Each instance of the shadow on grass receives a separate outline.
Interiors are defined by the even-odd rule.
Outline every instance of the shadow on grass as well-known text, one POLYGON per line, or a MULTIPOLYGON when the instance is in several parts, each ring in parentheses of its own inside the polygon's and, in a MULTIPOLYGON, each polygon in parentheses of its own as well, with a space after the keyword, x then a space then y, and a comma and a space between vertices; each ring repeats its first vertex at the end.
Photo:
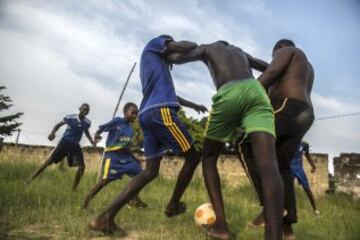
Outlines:
POLYGON ((45 240, 52 239, 52 237, 50 236, 45 236, 37 234, 34 230, 24 229, 20 229, 18 228, 5 223, 0 222, 0 239, 5 240, 45 240))

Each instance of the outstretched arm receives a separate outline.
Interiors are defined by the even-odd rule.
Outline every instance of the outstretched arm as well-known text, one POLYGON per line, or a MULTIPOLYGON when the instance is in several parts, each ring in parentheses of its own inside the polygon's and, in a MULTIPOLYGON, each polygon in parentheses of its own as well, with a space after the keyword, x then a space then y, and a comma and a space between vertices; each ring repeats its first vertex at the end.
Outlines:
POLYGON ((84 132, 86 136, 92 145, 95 147, 97 142, 92 139, 94 138, 92 138, 88 129, 87 129, 85 130, 84 131, 84 132))
POLYGON ((190 51, 186 53, 177 53, 177 52, 167 55, 166 59, 167 59, 168 62, 176 64, 181 64, 185 63, 199 60, 203 60, 203 57, 205 53, 205 45, 200 45, 190 51))
POLYGON ((312 167, 311 171, 313 174, 316 170, 316 166, 310 154, 308 149, 304 151, 304 153, 305 157, 311 166, 312 167))
POLYGON ((252 56, 247 53, 246 54, 246 55, 248 59, 249 63, 251 67, 252 68, 257 70, 261 72, 264 72, 269 65, 268 63, 260 59, 252 57, 252 56))
POLYGON ((59 128, 65 124, 65 123, 66 122, 62 121, 58 123, 57 123, 52 130, 48 137, 48 138, 51 142, 54 138, 55 140, 55 134, 59 128))
POLYGON ((177 95, 178 100, 180 104, 180 105, 191 108, 198 112, 199 113, 204 113, 208 111, 206 107, 203 105, 199 105, 192 102, 184 99, 178 96, 177 95))
POLYGON ((292 59, 294 52, 291 48, 283 48, 285 49, 278 50, 274 56, 272 61, 263 74, 258 78, 259 80, 265 88, 266 89, 277 81, 285 71, 292 59))
POLYGON ((197 46, 197 44, 193 42, 187 41, 169 41, 167 44, 167 49, 166 54, 177 53, 186 53, 190 51, 191 50, 195 49, 197 46))

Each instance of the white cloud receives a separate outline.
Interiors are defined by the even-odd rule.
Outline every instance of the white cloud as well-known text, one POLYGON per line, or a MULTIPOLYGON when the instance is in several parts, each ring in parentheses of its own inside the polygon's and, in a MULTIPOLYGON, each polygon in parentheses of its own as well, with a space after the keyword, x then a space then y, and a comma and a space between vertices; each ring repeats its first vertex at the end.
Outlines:
MULTIPOLYGON (((358 114, 357 116, 324 120, 316 120, 308 133, 305 137, 310 143, 314 151, 329 153, 333 156, 337 156, 342 152, 360 152, 360 125, 358 124, 360 116, 358 114)), ((355 104, 350 103, 334 97, 322 96, 317 93, 313 93, 312 97, 316 118, 322 117, 333 116, 357 112, 360 112, 360 106, 355 104)))
MULTIPOLYGON (((93 122, 93 131, 98 124, 107 120, 111 115, 117 98, 130 68, 135 61, 139 61, 142 48, 151 37, 165 33, 173 35, 177 39, 187 39, 202 43, 207 43, 222 39, 241 47, 255 56, 267 58, 269 51, 265 51, 254 38, 254 30, 249 28, 245 22, 238 21, 236 16, 230 16, 220 10, 219 3, 210 1, 188 1, 179 3, 175 1, 100 1, 93 0, 85 2, 41 1, 34 2, 26 1, 4 1, 0 3, 0 82, 8 87, 7 93, 15 100, 16 110, 25 112, 22 121, 26 136, 36 143, 49 144, 45 136, 33 133, 48 133, 56 122, 69 113, 76 112, 79 104, 83 102, 89 102, 91 106, 90 118, 93 122)), ((315 122, 307 137, 315 151, 360 151, 357 118, 350 118, 315 122)), ((175 86, 179 95, 190 100, 209 106, 215 89, 207 69, 202 63, 175 66, 173 71, 175 86)), ((314 93, 313 100, 317 117, 359 111, 358 106, 333 97, 324 96, 314 93)), ((248 1, 238 1, 228 5, 240 16, 246 14, 268 19, 273 18, 264 1, 252 0, 250 4, 248 1)), ((142 98, 138 67, 134 73, 124 97, 124 101, 133 101, 139 104, 142 98)), ((200 116, 190 109, 189 114, 194 117, 200 116)), ((32 142, 24 137, 21 141, 32 142)))

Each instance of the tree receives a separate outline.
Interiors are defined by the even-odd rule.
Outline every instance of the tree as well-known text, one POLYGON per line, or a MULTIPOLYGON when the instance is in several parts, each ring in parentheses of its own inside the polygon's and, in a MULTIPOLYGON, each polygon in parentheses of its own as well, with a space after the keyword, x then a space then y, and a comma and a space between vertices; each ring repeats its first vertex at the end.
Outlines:
MULTIPOLYGON (((14 131, 22 124, 16 121, 24 113, 19 112, 14 114, 13 114, 5 116, 6 115, 1 114, 0 119, 0 136, 4 137, 5 136, 11 136, 14 131)), ((7 88, 3 86, 0 86, 0 112, 8 109, 13 106, 11 103, 12 101, 9 96, 3 95, 2 91, 7 88)))

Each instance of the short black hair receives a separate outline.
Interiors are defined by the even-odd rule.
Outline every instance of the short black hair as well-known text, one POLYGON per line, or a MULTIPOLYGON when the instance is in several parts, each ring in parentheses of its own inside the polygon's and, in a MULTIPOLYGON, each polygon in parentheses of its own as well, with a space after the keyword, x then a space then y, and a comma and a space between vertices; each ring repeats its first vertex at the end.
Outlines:
POLYGON ((80 107, 86 106, 86 107, 90 108, 90 105, 87 103, 83 103, 83 105, 82 103, 80 107))
POLYGON ((124 113, 128 111, 131 107, 138 108, 136 104, 132 102, 128 102, 124 105, 123 110, 124 113))
POLYGON ((223 40, 218 40, 220 41, 216 41, 223 44, 226 46, 230 45, 229 44, 228 42, 223 40))
POLYGON ((280 40, 275 44, 274 49, 276 49, 280 47, 282 45, 288 46, 291 47, 295 47, 295 43, 291 40, 287 39, 282 39, 280 40))

